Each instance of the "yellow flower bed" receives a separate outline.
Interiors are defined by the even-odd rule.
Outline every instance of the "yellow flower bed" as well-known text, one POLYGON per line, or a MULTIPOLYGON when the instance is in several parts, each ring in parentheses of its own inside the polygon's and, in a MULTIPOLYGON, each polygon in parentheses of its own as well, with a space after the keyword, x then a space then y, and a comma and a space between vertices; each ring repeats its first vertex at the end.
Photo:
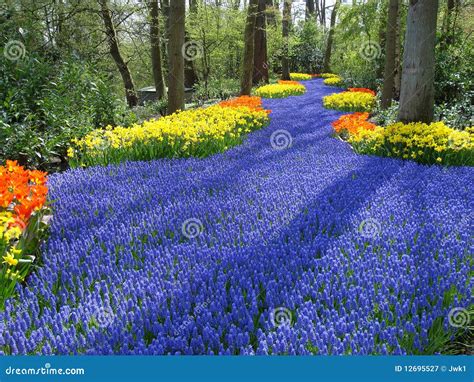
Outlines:
POLYGON ((323 73, 319 76, 326 79, 329 78, 340 77, 336 74, 330 73, 323 73))
POLYGON ((334 77, 331 77, 327 78, 323 81, 324 83, 325 84, 331 86, 341 86, 343 85, 342 78, 338 76, 334 77))
POLYGON ((256 95, 265 98, 283 98, 291 96, 303 95, 307 91, 304 85, 297 83, 280 83, 278 84, 272 84, 263 86, 256 89, 255 92, 256 95))
POLYGON ((309 80, 313 78, 310 74, 300 73, 290 73, 290 79, 296 81, 298 81, 309 80))
POLYGON ((114 128, 109 126, 104 130, 100 129, 92 132, 80 140, 73 141, 74 146, 69 149, 70 162, 73 167, 78 166, 105 165, 109 163, 117 163, 127 160, 147 160, 166 157, 186 157, 191 156, 204 157, 214 153, 223 151, 242 142, 244 135, 267 124, 269 120, 267 111, 251 108, 246 106, 226 107, 216 105, 210 107, 180 112, 155 120, 146 121, 140 125, 134 125, 128 128, 119 126, 114 128))
POLYGON ((416 123, 395 123, 384 128, 378 127, 373 130, 361 130, 349 137, 349 141, 358 153, 411 159, 420 163, 429 164, 435 163, 447 165, 474 165, 474 126, 461 131, 450 128, 442 122, 437 122, 432 124, 416 123))
POLYGON ((375 104, 375 96, 369 93, 365 92, 355 92, 348 91, 344 92, 338 93, 323 97, 323 106, 329 109, 334 109, 342 111, 365 112, 370 112, 375 104))

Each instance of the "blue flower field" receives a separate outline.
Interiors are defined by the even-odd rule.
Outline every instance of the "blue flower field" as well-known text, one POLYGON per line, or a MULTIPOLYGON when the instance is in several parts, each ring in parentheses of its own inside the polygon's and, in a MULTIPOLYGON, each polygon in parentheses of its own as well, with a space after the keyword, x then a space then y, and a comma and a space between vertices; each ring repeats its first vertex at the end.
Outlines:
POLYGON ((408 161, 355 154, 347 143, 333 137, 331 123, 344 113, 323 109, 321 97, 335 92, 318 79, 305 82, 306 95, 281 99, 264 100, 264 108, 272 110, 270 126, 250 134, 244 144, 205 159, 166 159, 72 170, 50 176, 49 185, 54 211, 50 236, 43 248, 42 264, 30 275, 27 283, 17 285, 19 297, 7 301, 5 311, 0 312, 0 351, 4 354, 330 354, 433 354, 441 351, 442 345, 458 334, 454 314, 472 304, 474 168, 427 166, 408 161))

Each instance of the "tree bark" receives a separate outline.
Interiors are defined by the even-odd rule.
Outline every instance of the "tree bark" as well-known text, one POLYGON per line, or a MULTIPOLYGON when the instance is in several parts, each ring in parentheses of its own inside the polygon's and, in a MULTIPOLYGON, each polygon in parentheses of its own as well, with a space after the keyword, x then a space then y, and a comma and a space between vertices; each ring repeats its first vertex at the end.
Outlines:
POLYGON ((255 26, 256 22, 256 14, 258 10, 258 0, 250 0, 248 5, 246 25, 244 35, 244 53, 242 66, 241 89, 241 95, 251 95, 254 55, 255 26))
POLYGON ((263 81, 263 82, 268 83, 269 81, 267 49, 266 22, 266 0, 258 0, 258 7, 255 25, 254 48, 253 84, 256 85, 263 81))
POLYGON ((396 41, 395 62, 395 66, 394 89, 394 98, 398 100, 400 95, 401 79, 401 51, 402 45, 401 47, 402 23, 402 19, 401 15, 402 13, 401 9, 401 5, 399 2, 399 8, 397 18, 397 30, 396 41))
POLYGON ((197 10, 197 0, 189 0, 189 6, 190 12, 196 12, 197 10))
POLYGON ((138 101, 132 76, 127 64, 124 60, 119 49, 118 40, 114 24, 113 24, 111 12, 108 5, 107 0, 98 0, 101 9, 101 13, 105 28, 109 47, 110 54, 114 60, 123 80, 127 102, 130 108, 137 105, 138 101))
MULTIPOLYGON (((185 60, 185 88, 193 88, 197 81, 198 81, 198 77, 194 63, 194 59, 190 60, 185 60)), ((198 3, 197 5, 197 0, 190 0, 190 8, 189 13, 195 16, 197 9, 198 3)), ((195 44, 190 39, 186 30, 185 33, 185 44, 191 44, 189 43, 195 44)), ((197 55, 202 54, 201 49, 201 47, 197 42, 195 47, 197 55)), ((194 58, 199 58, 198 55, 194 58)))
POLYGON ((282 69, 282 80, 290 80, 289 57, 289 32, 290 28, 291 16, 292 0, 284 0, 283 9, 282 27, 283 43, 282 69))
POLYGON ((271 25, 276 26, 276 20, 275 13, 277 12, 278 8, 279 7, 276 7, 273 0, 266 0, 266 18, 268 25, 271 25))
POLYGON ((452 20, 452 16, 454 12, 456 6, 455 4, 455 0, 447 0, 447 5, 445 17, 444 22, 444 26, 443 30, 444 36, 442 44, 443 49, 446 49, 447 46, 453 42, 452 20))
POLYGON ((170 13, 169 48, 168 46, 169 64, 168 97, 168 114, 172 114, 178 110, 184 110, 184 57, 182 51, 185 40, 185 0, 172 0, 170 7, 170 13))
MULTIPOLYGON (((306 7, 305 16, 305 20, 309 20, 310 18, 314 16, 315 12, 315 4, 314 2, 315 0, 306 0, 306 7)), ((319 0, 316 0, 317 1, 319 0)))
POLYGON ((434 88, 435 54, 436 25, 437 21, 438 0, 410 0, 407 21, 407 26, 404 51, 399 116, 399 120, 406 123, 413 122, 423 122, 428 123, 432 122, 434 113, 434 88))
POLYGON ((329 30, 326 48, 323 65, 323 71, 326 72, 330 72, 330 66, 332 50, 332 47, 334 35, 334 29, 337 16, 337 12, 340 4, 340 0, 336 0, 333 9, 331 13, 330 30, 329 30))
POLYGON ((388 12, 387 1, 382 1, 380 5, 380 14, 379 16, 381 20, 378 31, 378 45, 380 48, 381 55, 373 62, 376 64, 376 79, 382 79, 384 75, 384 61, 379 57, 385 53, 386 45, 386 37, 387 27, 386 20, 387 20, 386 16, 388 12))
POLYGON ((165 87, 162 68, 161 45, 160 39, 159 16, 159 11, 158 4, 157 0, 149 0, 150 24, 150 32, 151 54, 152 68, 157 98, 160 100, 164 97, 165 93, 165 87))
POLYGON ((398 25, 397 21, 399 10, 399 0, 390 0, 387 16, 386 46, 384 73, 384 79, 381 100, 381 105, 384 110, 389 107, 393 98, 394 82, 396 66, 396 42, 398 25))
POLYGON ((326 4, 325 0, 321 0, 320 8, 321 12, 321 16, 320 20, 321 26, 325 27, 326 25, 326 4))
POLYGON ((163 36, 163 44, 164 49, 162 49, 163 56, 165 62, 168 62, 168 51, 167 53, 169 37, 170 23, 170 16, 169 18, 170 10, 169 0, 160 0, 160 7, 164 25, 163 36))

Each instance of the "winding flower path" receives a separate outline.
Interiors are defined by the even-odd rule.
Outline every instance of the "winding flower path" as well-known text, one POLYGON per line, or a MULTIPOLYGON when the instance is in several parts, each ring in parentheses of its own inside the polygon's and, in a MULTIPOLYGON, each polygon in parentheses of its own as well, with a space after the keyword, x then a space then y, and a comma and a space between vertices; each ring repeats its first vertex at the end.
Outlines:
POLYGON ((264 101, 265 107, 272 110, 270 127, 252 133, 243 145, 206 159, 159 160, 77 170, 51 176, 50 185, 55 212, 50 239, 44 247, 43 265, 29 279, 26 287, 19 288, 20 298, 8 302, 6 311, 0 314, 0 348, 4 353, 173 354, 267 354, 420 353, 433 351, 430 335, 453 330, 453 307, 458 327, 470 298, 473 281, 470 277, 474 183, 474 169, 418 165, 409 161, 356 155, 346 143, 333 138, 330 123, 342 114, 322 108, 322 97, 335 91, 318 80, 306 81, 307 93, 303 96, 264 101), (291 146, 281 150, 273 148, 291 136, 291 146))

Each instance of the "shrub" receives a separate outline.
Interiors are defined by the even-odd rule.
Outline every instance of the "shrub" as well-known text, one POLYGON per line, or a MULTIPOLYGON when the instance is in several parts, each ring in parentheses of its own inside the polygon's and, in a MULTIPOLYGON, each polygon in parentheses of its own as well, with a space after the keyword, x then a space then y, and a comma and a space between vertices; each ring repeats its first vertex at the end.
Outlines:
POLYGON ((203 157, 222 151, 241 143, 245 134, 262 127, 268 123, 268 112, 255 102, 247 99, 243 101, 235 100, 230 108, 225 105, 219 105, 180 112, 157 120, 152 119, 141 124, 126 128, 120 126, 113 128, 109 126, 104 130, 95 130, 80 140, 74 140, 74 146, 68 149, 72 167, 82 166, 103 165, 122 162, 128 160, 148 160, 167 157, 186 157, 190 156, 203 157), (247 104, 240 107, 239 102, 247 104))
POLYGON ((290 73, 290 79, 294 81, 297 81, 308 80, 312 79, 312 75, 303 73, 290 73))
POLYGON ((323 104, 326 108, 339 110, 344 111, 357 111, 362 112, 366 111, 370 112, 375 104, 375 96, 366 92, 359 92, 347 91, 345 92, 332 94, 328 96, 323 97, 323 104))
POLYGON ((474 128, 468 128, 464 131, 459 131, 448 127, 442 122, 437 122, 428 125, 423 123, 412 123, 408 124, 398 123, 390 125, 385 128, 379 127, 372 130, 360 130, 349 138, 355 150, 360 153, 394 157, 400 157, 404 159, 412 159, 420 163, 427 164, 460 165, 474 165, 474 128))
POLYGON ((218 79, 216 78, 211 78, 207 83, 203 82, 200 82, 195 85, 195 91, 193 95, 193 101, 201 105, 203 102, 211 99, 224 100, 238 95, 240 91, 240 84, 238 80, 231 78, 218 79))
POLYGON ((283 81, 276 84, 272 84, 263 86, 256 89, 255 92, 256 95, 265 98, 285 98, 291 96, 295 96, 302 95, 306 92, 306 88, 301 84, 293 82, 283 81))
POLYGON ((0 163, 4 163, 6 159, 17 160, 21 165, 46 170, 55 170, 66 165, 66 150, 72 138, 83 136, 96 127, 112 124, 125 124, 129 122, 130 112, 123 101, 117 98, 107 80, 92 67, 76 60, 51 63, 44 58, 32 55, 13 63, 0 56, 0 130, 0 163))
POLYGON ((45 224, 41 221, 47 209, 45 208, 47 191, 46 180, 46 174, 36 170, 26 170, 16 162, 8 160, 5 166, 0 166, 0 255, 2 259, 0 266, 0 309, 3 307, 5 300, 13 294, 16 283, 25 279, 37 254, 40 240, 44 233, 45 224))

